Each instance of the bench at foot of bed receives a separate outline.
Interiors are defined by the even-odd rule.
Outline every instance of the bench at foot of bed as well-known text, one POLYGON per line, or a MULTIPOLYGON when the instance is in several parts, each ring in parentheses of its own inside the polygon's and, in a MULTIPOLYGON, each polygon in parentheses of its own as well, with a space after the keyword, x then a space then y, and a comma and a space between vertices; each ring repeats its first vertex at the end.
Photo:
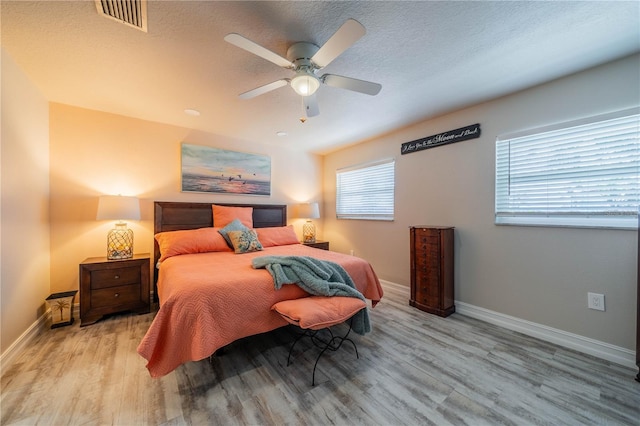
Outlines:
POLYGON ((282 301, 275 304, 272 309, 279 313, 286 321, 305 330, 292 343, 287 360, 287 366, 290 365, 291 355, 297 342, 304 337, 310 337, 313 343, 321 350, 315 362, 312 375, 312 386, 315 386, 315 373, 319 360, 327 350, 336 351, 347 341, 353 345, 357 359, 359 357, 355 343, 348 337, 350 333, 354 315, 366 308, 366 303, 361 299, 350 297, 335 296, 331 297, 319 296, 312 296, 299 299, 282 301), (330 327, 348 321, 349 321, 349 330, 342 336, 334 335, 330 327), (328 330, 329 337, 322 337, 319 332, 324 329, 328 330))

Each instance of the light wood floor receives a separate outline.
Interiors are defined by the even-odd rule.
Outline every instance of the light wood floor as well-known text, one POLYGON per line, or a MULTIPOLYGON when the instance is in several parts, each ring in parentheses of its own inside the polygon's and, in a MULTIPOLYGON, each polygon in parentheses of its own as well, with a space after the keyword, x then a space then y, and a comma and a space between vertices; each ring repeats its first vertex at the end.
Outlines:
POLYGON ((384 300, 371 312, 373 332, 365 336, 354 336, 360 355, 359 361, 349 346, 324 356, 319 363, 315 387, 311 387, 311 374, 317 348, 301 344, 291 366, 285 364, 294 329, 289 327, 234 343, 220 357, 187 364, 161 379, 151 379, 135 350, 154 315, 118 315, 81 329, 78 325, 42 332, 1 376, 1 425, 25 424, 78 425, 181 425, 285 424, 476 425, 640 425, 640 384, 633 380, 636 371, 456 314, 444 319, 408 307, 408 290, 387 287, 384 300))

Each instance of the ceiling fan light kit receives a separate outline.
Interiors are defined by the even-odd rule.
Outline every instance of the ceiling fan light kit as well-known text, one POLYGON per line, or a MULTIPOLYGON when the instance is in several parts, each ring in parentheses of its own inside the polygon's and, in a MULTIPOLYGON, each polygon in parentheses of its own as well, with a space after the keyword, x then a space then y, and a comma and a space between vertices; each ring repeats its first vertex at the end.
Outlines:
POLYGON ((294 70, 296 75, 290 79, 285 78, 250 90, 239 95, 240 99, 250 99, 289 84, 297 94, 303 97, 303 104, 307 117, 319 115, 319 109, 315 95, 321 84, 325 84, 331 86, 374 96, 378 94, 382 87, 380 84, 338 75, 327 74, 317 77, 316 72, 325 67, 363 36, 366 31, 362 24, 352 19, 348 19, 329 39, 321 48, 310 42, 302 42, 296 43, 289 47, 286 59, 279 55, 236 33, 229 34, 224 37, 225 41, 263 58, 283 68, 294 70))
POLYGON ((309 96, 314 94, 320 86, 320 82, 318 78, 313 74, 306 72, 299 72, 292 80, 291 78, 290 84, 294 91, 301 96, 309 96))

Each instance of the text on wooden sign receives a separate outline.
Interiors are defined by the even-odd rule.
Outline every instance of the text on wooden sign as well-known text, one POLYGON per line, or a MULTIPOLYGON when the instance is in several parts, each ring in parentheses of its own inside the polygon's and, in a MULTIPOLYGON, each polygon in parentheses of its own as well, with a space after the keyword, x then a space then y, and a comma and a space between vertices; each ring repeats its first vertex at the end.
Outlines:
POLYGON ((401 154, 406 154, 415 152, 434 147, 471 139, 479 138, 481 132, 479 123, 476 124, 453 130, 430 136, 416 140, 404 143, 401 146, 401 154))

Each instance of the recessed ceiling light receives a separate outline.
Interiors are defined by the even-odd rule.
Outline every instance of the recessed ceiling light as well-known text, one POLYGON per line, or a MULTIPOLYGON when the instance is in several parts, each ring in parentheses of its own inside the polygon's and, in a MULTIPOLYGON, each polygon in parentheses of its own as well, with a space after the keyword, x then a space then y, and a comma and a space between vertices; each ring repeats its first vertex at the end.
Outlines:
POLYGON ((200 111, 193 109, 186 109, 185 108, 184 113, 191 116, 200 116, 200 111))
POLYGON ((281 137, 286 136, 287 136, 287 133, 284 131, 278 131, 276 134, 276 135, 281 137))

